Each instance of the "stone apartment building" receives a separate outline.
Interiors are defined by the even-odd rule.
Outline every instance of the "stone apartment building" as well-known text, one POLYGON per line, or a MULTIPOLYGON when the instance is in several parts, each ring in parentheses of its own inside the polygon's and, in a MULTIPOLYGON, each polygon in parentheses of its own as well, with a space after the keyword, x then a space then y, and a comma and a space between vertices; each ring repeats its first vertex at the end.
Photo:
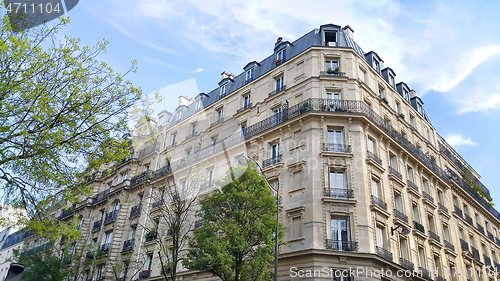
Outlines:
MULTIPOLYGON (((144 145, 136 150, 133 158, 116 165, 106 172, 96 172, 91 180, 96 196, 84 200, 73 209, 61 211, 58 215, 61 221, 78 215, 83 238, 73 246, 77 248, 89 245, 107 256, 106 262, 98 265, 83 280, 113 280, 110 264, 128 262, 119 275, 124 280, 161 280, 156 247, 144 226, 157 207, 170 202, 152 196, 170 176, 180 187, 193 182, 192 167, 196 167, 200 197, 214 189, 213 181, 224 176, 229 166, 237 165, 237 156, 244 155, 259 163, 270 183, 279 188, 280 204, 279 219, 285 228, 285 245, 279 246, 279 280, 419 280, 478 281, 495 280, 495 276, 484 276, 488 269, 500 268, 500 214, 470 186, 478 186, 489 193, 479 180, 479 176, 434 129, 423 107, 423 102, 405 82, 396 82, 396 73, 373 51, 365 53, 353 38, 353 29, 326 23, 292 42, 279 40, 269 48, 271 55, 260 62, 252 61, 243 67, 243 72, 237 76, 223 72, 217 88, 207 94, 201 93, 192 99, 180 96, 178 108, 172 113, 162 110, 157 121, 149 119, 159 132, 157 143, 144 145), (336 270, 363 267, 365 271, 390 270, 394 276, 334 276, 325 273, 325 268, 336 270), (413 277, 395 276, 398 270, 418 271, 421 275, 413 277)), ((182 280, 218 280, 209 273, 187 271, 180 266, 182 280)), ((94 252, 89 251, 86 258, 94 259, 94 252)))

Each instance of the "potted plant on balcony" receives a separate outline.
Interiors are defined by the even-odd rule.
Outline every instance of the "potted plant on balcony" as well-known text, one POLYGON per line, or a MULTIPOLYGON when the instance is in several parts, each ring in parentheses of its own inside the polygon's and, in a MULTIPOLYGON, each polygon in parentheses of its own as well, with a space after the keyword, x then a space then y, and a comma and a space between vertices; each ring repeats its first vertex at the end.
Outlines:
POLYGON ((281 59, 277 59, 276 61, 275 59, 275 64, 277 64, 281 62, 281 59))
POLYGON ((339 74, 340 72, 340 68, 338 67, 336 67, 333 72, 333 74, 339 74))
POLYGON ((301 108, 299 109, 301 114, 305 112, 310 110, 310 106, 309 102, 307 102, 303 104, 299 107, 301 108))
POLYGON ((327 72, 329 74, 334 74, 334 72, 332 68, 333 67, 328 67, 327 72))

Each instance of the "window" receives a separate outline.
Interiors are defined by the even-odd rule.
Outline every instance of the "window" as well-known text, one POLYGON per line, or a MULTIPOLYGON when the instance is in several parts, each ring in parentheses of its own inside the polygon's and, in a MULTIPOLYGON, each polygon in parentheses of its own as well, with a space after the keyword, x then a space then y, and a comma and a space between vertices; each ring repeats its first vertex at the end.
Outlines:
POLYGON ((396 210, 400 211, 401 212, 405 211, 403 209, 403 203, 402 196, 399 194, 395 193, 394 197, 395 202, 395 206, 396 210))
POLYGON ((223 120, 223 109, 222 108, 218 110, 217 110, 216 114, 217 118, 217 122, 222 122, 223 120))
POLYGON ((227 84, 225 84, 220 87, 220 91, 219 98, 221 98, 225 96, 226 94, 227 84))
POLYGON ((190 157, 191 149, 192 148, 186 150, 186 158, 189 158, 190 157))
POLYGON ((345 180, 344 173, 345 172, 341 171, 330 170, 330 177, 329 175, 330 183, 330 189, 345 189, 345 180))
POLYGON ((217 137, 212 137, 212 146, 215 146, 217 142, 217 137))
POLYGON ((359 68, 358 74, 358 78, 364 83, 365 83, 365 77, 366 73, 363 69, 359 68))
POLYGON ((196 123, 192 123, 191 126, 191 136, 197 135, 196 134, 196 123))
POLYGON ((427 217, 429 224, 429 230, 435 233, 436 233, 435 225, 433 216, 429 215, 427 217))
POLYGON ((341 98, 341 94, 339 93, 328 93, 326 94, 327 98, 328 101, 332 101, 340 103, 341 98))
POLYGON ((112 209, 111 211, 113 212, 117 212, 119 210, 120 206, 120 205, 119 201, 117 201, 113 204, 112 209))
POLYGON ((343 141, 343 131, 338 129, 328 129, 328 144, 334 144, 342 146, 344 142, 343 141))
POLYGON ((441 263, 440 261, 440 257, 438 256, 434 256, 434 264, 435 272, 439 273, 438 274, 438 276, 443 276, 442 271, 441 263))
POLYGON ((412 182, 413 184, 414 182, 413 168, 411 166, 407 166, 407 168, 408 180, 412 182))
POLYGON ((284 78, 285 77, 281 76, 280 77, 276 79, 276 89, 275 87, 276 92, 279 92, 283 90, 284 88, 284 78))
POLYGON ((292 237, 295 238, 301 238, 302 236, 302 224, 301 217, 294 217, 292 220, 292 237))
POLYGON ((450 237, 450 233, 449 228, 447 225, 443 225, 443 228, 444 240, 449 242, 451 241, 450 237))
POLYGON ((422 178, 423 189, 424 191, 425 192, 430 195, 429 184, 428 180, 426 178, 422 178))
POLYGON ((152 254, 148 254, 147 259, 147 268, 149 269, 147 269, 150 273, 152 266, 153 255, 152 254))
POLYGON ((428 142, 429 138, 429 135, 428 128, 426 127, 424 127, 424 137, 428 142))
POLYGON ((248 94, 249 95, 245 95, 243 98, 243 108, 247 108, 250 107, 250 95, 248 94))
POLYGON ((325 46, 337 46, 336 36, 336 32, 334 31, 325 31, 325 46))
POLYGON ((412 208, 413 209, 413 213, 414 221, 420 223, 420 217, 418 205, 414 204, 412 208))
POLYGON ((380 73, 380 66, 379 62, 375 59, 373 59, 373 68, 378 72, 376 73, 380 73))
POLYGON ((480 218, 478 214, 476 212, 475 215, 475 219, 477 224, 481 224, 480 218))
POLYGON ((371 139, 373 138, 368 137, 368 151, 376 155, 375 146, 375 140, 371 139))
POLYGON ((395 81, 393 76, 389 74, 389 84, 393 87, 395 87, 395 81))
POLYGON ((278 159, 280 154, 280 147, 279 143, 275 143, 277 144, 272 144, 271 147, 271 158, 274 159, 278 159))
POLYGON ((171 146, 175 146, 176 142, 176 134, 174 134, 176 133, 172 134, 171 139, 171 146))
POLYGON ((181 120, 181 116, 182 110, 179 110, 177 113, 176 121, 177 119, 177 121, 181 120))
POLYGON ((394 109, 397 116, 398 115, 401 113, 400 103, 396 100, 395 101, 395 105, 394 109))
POLYGON ((246 123, 242 123, 244 124, 241 124, 241 129, 243 137, 246 137, 247 124, 246 123))
POLYGON ((329 71, 335 71, 336 68, 339 67, 338 61, 336 60, 326 60, 325 67, 326 70, 329 71))
POLYGON ((400 253, 402 258, 407 260, 409 259, 408 250, 407 240, 401 237, 400 238, 400 253))
POLYGON ((332 238, 331 236, 333 248, 331 249, 338 250, 351 250, 349 243, 344 243, 350 241, 349 222, 348 218, 331 218, 331 232, 332 238))
POLYGON ((405 89, 403 89, 403 96, 407 101, 411 100, 409 98, 409 92, 405 89))
POLYGON ((385 232, 385 228, 381 226, 377 225, 376 228, 376 234, 377 242, 377 246, 383 249, 387 249, 385 232))
POLYGON ((416 120, 414 116, 410 115, 410 124, 412 127, 412 128, 416 130, 416 120))
POLYGON ((382 191, 380 186, 380 182, 374 179, 372 179, 372 195, 380 199, 382 196, 382 191))
POLYGON ((381 99, 386 97, 385 92, 385 88, 379 87, 379 96, 381 99))
POLYGON ((276 125, 277 124, 281 123, 281 107, 279 107, 273 110, 273 115, 275 118, 276 125))
POLYGON ((126 172, 124 173, 122 173, 121 176, 121 181, 123 181, 127 180, 128 176, 128 173, 126 172))
POLYGON ((425 268, 423 269, 427 269, 426 262, 426 258, 424 250, 422 247, 418 247, 418 252, 420 267, 425 268))
POLYGON ((349 270, 335 270, 335 272, 333 272, 333 281, 354 281, 353 276, 352 277, 349 270))
POLYGON ((196 101, 196 105, 195 110, 200 110, 201 108, 201 103, 202 105, 201 100, 202 99, 196 101))
POLYGON ((246 82, 249 82, 253 80, 254 76, 254 68, 252 68, 246 71, 246 82))
POLYGON ((113 232, 112 231, 105 234, 105 239, 104 239, 102 244, 108 246, 111 244, 113 235, 113 232))
POLYGON ((284 49, 280 50, 277 54, 276 59, 278 62, 281 61, 285 61, 286 59, 286 49, 284 49))
POLYGON ((208 170, 208 180, 207 180, 209 184, 211 184, 213 180, 213 170, 208 170))
POLYGON ((136 226, 132 226, 130 230, 129 237, 129 239, 134 239, 136 234, 137 227, 136 226))
POLYGON ((392 154, 390 156, 390 167, 395 170, 398 171, 398 163, 397 156, 396 156, 392 154))

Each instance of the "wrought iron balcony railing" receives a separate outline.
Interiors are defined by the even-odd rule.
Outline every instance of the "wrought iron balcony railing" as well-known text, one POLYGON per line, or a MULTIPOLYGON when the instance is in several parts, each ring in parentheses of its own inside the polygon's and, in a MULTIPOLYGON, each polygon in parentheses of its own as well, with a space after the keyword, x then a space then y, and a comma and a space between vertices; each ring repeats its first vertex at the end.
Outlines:
POLYGON ((280 153, 280 155, 267 159, 262 162, 262 168, 263 168, 276 164, 280 163, 282 159, 282 155, 280 153))
POLYGON ((446 240, 444 240, 445 246, 447 248, 454 252, 455 252, 455 248, 453 244, 450 242, 446 240))
POLYGON ((420 276, 425 279, 429 279, 430 281, 431 277, 430 272, 426 268, 420 267, 419 268, 420 276))
POLYGON ((414 264, 406 259, 402 257, 400 259, 400 263, 402 267, 408 270, 414 270, 414 264))
POLYGON ((152 232, 148 233, 145 237, 145 241, 146 243, 149 242, 156 240, 158 238, 158 234, 155 232, 152 232))
POLYGON ((484 228, 481 224, 477 223, 477 229, 483 234, 485 234, 484 228))
POLYGON ((147 170, 131 178, 131 181, 130 186, 135 186, 140 184, 152 178, 152 171, 148 170, 147 170))
POLYGON ((394 175, 395 176, 401 180, 402 180, 402 176, 401 173, 398 172, 397 169, 394 168, 390 166, 389 168, 390 174, 394 175))
POLYGON ((386 211, 387 211, 387 203, 377 197, 373 195, 371 197, 372 205, 376 206, 386 211))
POLYGON ((499 246, 500 246, 500 240, 497 236, 495 239, 495 243, 499 246))
POLYGON ((92 203, 93 205, 98 203, 102 201, 106 198, 106 195, 110 193, 111 189, 109 188, 99 193, 94 197, 93 196, 92 203))
POLYGON ((367 156, 370 160, 371 159, 380 165, 382 165, 382 160, 376 155, 372 152, 371 151, 367 151, 367 156))
POLYGON ((141 206, 143 205, 139 204, 137 205, 132 207, 130 215, 130 219, 131 218, 135 217, 140 216, 141 212, 141 206))
POLYGON ((285 90, 286 90, 286 85, 282 85, 284 86, 278 88, 275 90, 271 92, 270 92, 268 96, 270 97, 276 95, 276 94, 285 90))
POLYGON ((141 279, 145 279, 150 277, 151 273, 151 271, 149 270, 143 270, 141 273, 140 271, 138 277, 141 281, 141 279))
POLYGON ((474 248, 476 247, 471 246, 471 248, 472 256, 477 259, 480 260, 480 255, 478 249, 474 248))
POLYGON ((498 273, 500 270, 500 264, 494 261, 493 264, 494 262, 494 266, 498 273))
POLYGON ((346 153, 350 153, 351 151, 351 146, 349 145, 340 144, 328 143, 323 143, 323 151, 329 152, 346 153))
POLYGON ((102 222, 102 218, 101 220, 94 222, 92 230, 92 232, 99 231, 101 228, 102 222))
POLYGON ((489 231, 487 229, 487 232, 488 238, 494 242, 495 242, 495 238, 493 234, 489 231))
POLYGON ((447 281, 446 278, 445 278, 441 276, 437 276, 435 279, 435 281, 447 281))
POLYGON ((441 203, 438 203, 439 210, 441 210, 446 213, 448 213, 448 209, 441 203))
POLYGON ((326 239, 325 241, 325 245, 326 249, 329 249, 337 251, 357 251, 357 242, 353 241, 342 241, 338 240, 326 239))
POLYGON ((122 252, 127 252, 133 250, 134 246, 135 240, 133 237, 132 239, 126 240, 124 243, 123 247, 122 252))
POLYGON ((461 238, 460 237, 460 242, 462 251, 467 252, 469 252, 470 251, 469 246, 467 242, 461 238))
POLYGON ((118 210, 114 210, 106 214, 104 221, 104 223, 105 225, 116 221, 118 212, 118 210))
POLYGON ((164 205, 164 201, 165 200, 162 199, 158 200, 152 204, 152 209, 154 209, 164 205))
POLYGON ((94 257, 94 252, 92 251, 88 251, 86 254, 86 259, 93 259, 94 257))
POLYGON ((486 256, 488 255, 483 254, 483 256, 484 264, 488 266, 491 266, 491 261, 490 257, 486 256))
POLYGON ((96 254, 96 257, 100 257, 103 256, 108 255, 111 245, 110 243, 104 243, 106 244, 102 244, 100 248, 98 250, 96 254))
POLYGON ((408 181, 408 185, 414 190, 418 193, 419 193, 419 187, 411 181, 409 179, 408 181))
POLYGON ((462 211, 458 206, 454 205, 454 207, 455 213, 461 217, 463 217, 463 213, 462 211))
POLYGON ((422 233, 426 234, 425 233, 425 229, 423 225, 416 221, 414 221, 414 223, 415 229, 416 229, 422 233))
POLYGON ((408 216, 403 213, 403 212, 396 209, 394 209, 394 213, 395 217, 406 223, 408 223, 408 216))
POLYGON ((243 107, 242 107, 237 110, 237 113, 241 112, 247 109, 252 107, 252 103, 248 103, 248 104, 243 105, 243 107))
POLYGON ((465 213, 464 216, 465 214, 465 218, 468 223, 473 226, 474 224, 473 225, 473 220, 469 215, 465 213))
POLYGON ((435 233, 429 230, 428 233, 429 233, 429 237, 435 241, 439 243, 441 242, 440 239, 440 237, 435 233))
POLYGON ((429 202, 434 203, 434 199, 430 194, 425 191, 423 191, 423 194, 424 198, 428 200, 429 202))
POLYGON ((345 72, 335 71, 320 71, 320 76, 338 77, 346 77, 346 73, 345 72))
POLYGON ((324 195, 325 197, 343 199, 350 199, 354 198, 354 191, 351 189, 328 188, 325 188, 324 191, 324 195))
POLYGON ((210 124, 210 127, 213 127, 223 122, 224 122, 224 117, 221 117, 219 118, 215 121, 210 124))
POLYGON ((387 260, 392 261, 393 261, 393 256, 392 252, 389 251, 381 247, 377 246, 376 247, 377 255, 387 260))

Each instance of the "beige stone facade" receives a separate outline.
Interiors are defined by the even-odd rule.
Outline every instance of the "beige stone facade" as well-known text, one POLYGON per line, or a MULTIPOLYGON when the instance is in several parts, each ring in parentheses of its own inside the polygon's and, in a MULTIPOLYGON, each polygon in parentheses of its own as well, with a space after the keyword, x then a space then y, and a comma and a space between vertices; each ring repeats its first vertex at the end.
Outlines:
MULTIPOLYGON (((240 155, 251 157, 259 163, 271 184, 278 185, 281 199, 279 218, 285 229, 285 244, 279 248, 279 280, 431 280, 418 277, 396 277, 398 270, 414 270, 439 274, 433 280, 491 280, 483 275, 486 269, 498 266, 500 250, 499 241, 500 216, 488 207, 462 178, 469 169, 474 177, 479 177, 437 133, 415 101, 415 94, 400 83, 396 86, 389 70, 380 70, 377 59, 369 60, 353 47, 341 47, 342 39, 335 44, 324 42, 329 35, 321 36, 328 26, 313 31, 324 41, 318 46, 313 44, 299 53, 292 52, 301 42, 278 42, 272 60, 273 68, 257 77, 251 76, 227 94, 223 83, 236 83, 238 78, 227 74, 221 80, 219 96, 216 101, 198 106, 197 100, 209 97, 203 94, 191 101, 182 97, 176 112, 162 116, 157 125, 161 133, 155 146, 137 151, 133 159, 116 166, 108 176, 96 174, 93 184, 96 196, 77 206, 76 212, 67 214, 81 216, 83 237, 75 247, 90 244, 108 249, 108 260, 114 262, 130 261, 131 266, 145 258, 144 253, 153 255, 151 267, 144 261, 141 269, 128 270, 126 280, 159 280, 160 269, 154 244, 147 244, 142 224, 148 224, 145 213, 154 211, 152 190, 160 188, 169 176, 180 185, 186 185, 192 178, 190 167, 197 167, 196 176, 205 182, 221 178, 230 165, 237 165, 236 157, 240 155), (332 277, 330 269, 343 270, 358 267, 373 271, 374 277, 361 272, 357 277, 332 277), (285 44, 290 58, 279 60, 279 47, 285 44), (125 242, 133 237, 133 253, 123 252, 125 242), (384 279, 377 274, 382 269, 393 274, 384 279), (155 174, 150 171, 165 171, 174 169, 174 174, 155 174), (188 117, 177 113, 182 110, 191 111, 188 117), (339 73, 327 68, 338 64, 339 73), (455 266, 460 272, 447 272, 455 266), (464 271, 474 272, 467 278, 464 271)), ((211 274, 185 271, 181 266, 181 280, 216 280, 211 274)), ((91 272, 88 280, 111 280, 110 261, 102 266, 102 274, 91 272)), ((330 27, 349 41, 352 35, 351 29, 330 27)), ((207 194, 215 186, 202 183, 199 195, 207 194)))

